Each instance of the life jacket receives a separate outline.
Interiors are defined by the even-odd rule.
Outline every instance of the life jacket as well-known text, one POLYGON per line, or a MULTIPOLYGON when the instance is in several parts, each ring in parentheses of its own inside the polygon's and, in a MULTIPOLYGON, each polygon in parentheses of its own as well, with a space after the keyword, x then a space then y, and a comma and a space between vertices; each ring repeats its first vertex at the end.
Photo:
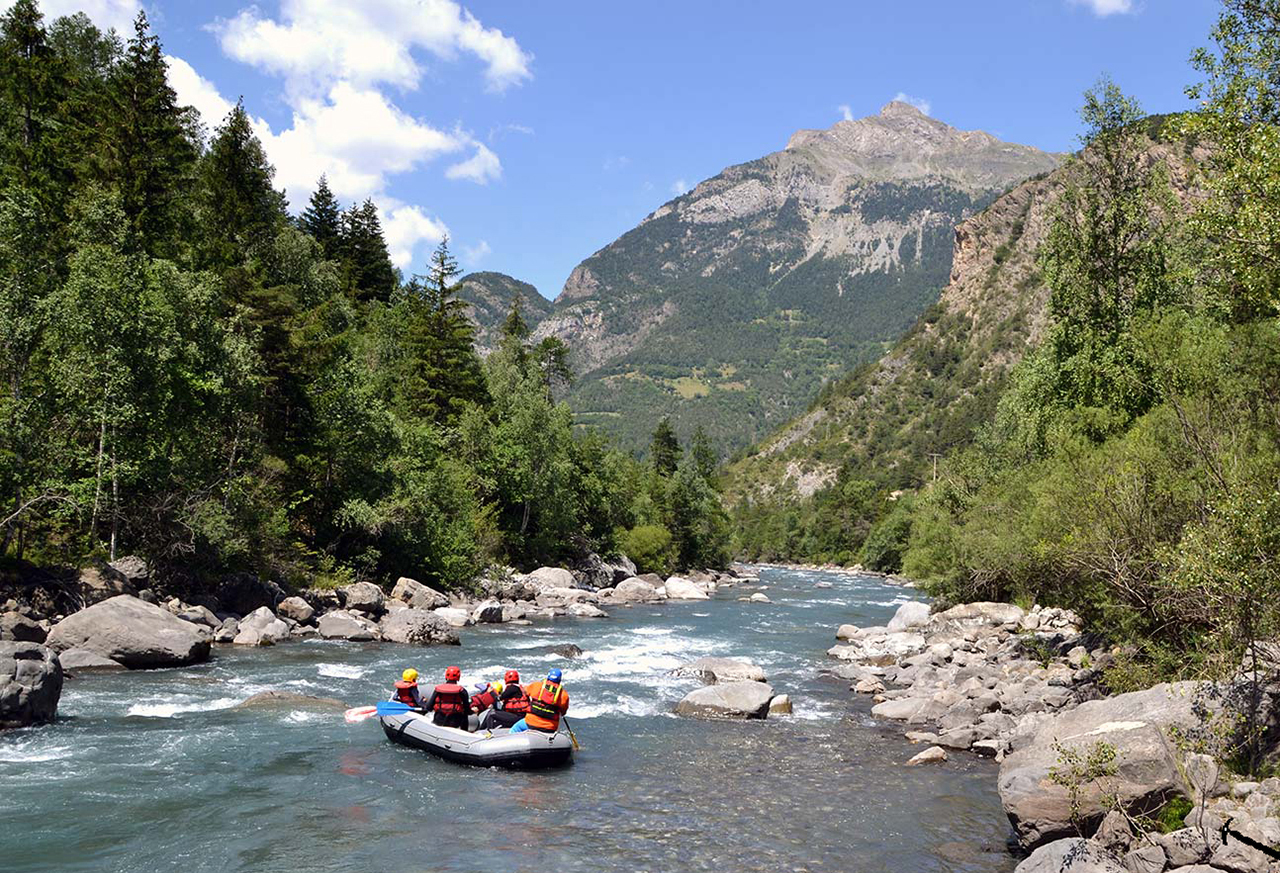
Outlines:
POLYGON ((495 704, 497 697, 496 692, 489 690, 476 694, 471 697, 471 707, 473 712, 480 712, 495 704))
POLYGON ((525 714, 529 712, 530 704, 529 699, 518 685, 512 686, 519 692, 508 697, 500 698, 498 702, 498 708, 504 711, 519 714, 525 714))
POLYGON ((396 699, 410 706, 417 706, 419 703, 412 692, 418 688, 417 683, 403 680, 397 680, 394 684, 396 695, 396 699))
POLYGON ((541 682, 538 688, 537 693, 529 697, 529 715, 534 717, 535 721, 530 723, 530 727, 543 727, 536 719, 542 719, 547 725, 549 730, 555 730, 558 726, 561 713, 559 706, 563 698, 567 696, 561 685, 541 682))
POLYGON ((467 713, 467 709, 463 701, 465 692, 464 687, 457 683, 447 682, 435 687, 434 691, 435 695, 433 705, 433 710, 443 715, 458 715, 467 713))

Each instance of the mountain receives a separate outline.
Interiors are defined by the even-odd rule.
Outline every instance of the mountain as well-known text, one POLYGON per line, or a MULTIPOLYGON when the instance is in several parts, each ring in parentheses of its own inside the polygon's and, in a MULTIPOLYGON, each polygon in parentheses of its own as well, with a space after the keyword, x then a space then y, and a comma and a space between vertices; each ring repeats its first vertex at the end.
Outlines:
POLYGON ((729 168, 668 203, 574 269, 552 311, 534 333, 562 337, 574 351, 578 379, 568 398, 580 421, 609 431, 631 448, 643 448, 658 417, 670 413, 683 439, 701 424, 724 454, 746 445, 802 411, 823 384, 861 362, 877 359, 935 299, 951 273, 954 227, 1018 182, 1057 167, 1061 156, 1003 142, 981 131, 960 131, 895 101, 875 116, 795 133, 784 150, 729 168))
POLYGON ((466 305, 467 316, 476 326, 475 348, 483 355, 488 354, 496 343, 497 333, 508 313, 515 295, 519 294, 523 317, 532 330, 551 312, 552 303, 540 294, 534 286, 502 273, 483 271, 466 275, 460 280, 457 297, 466 305))
MULTIPOLYGON (((833 481, 842 464, 852 464, 854 477, 870 479, 890 489, 915 487, 930 477, 933 459, 973 440, 977 428, 991 419, 1012 367, 1039 341, 1045 326, 1049 292, 1037 269, 1037 252, 1049 229, 1053 208, 1063 185, 1062 169, 1017 186, 956 229, 950 279, 939 298, 887 354, 828 387, 807 410, 727 468, 726 481, 731 501, 806 498, 833 481)), ((1153 144, 1147 156, 1166 165, 1173 191, 1185 201, 1191 188, 1188 154, 1183 146, 1153 144)))

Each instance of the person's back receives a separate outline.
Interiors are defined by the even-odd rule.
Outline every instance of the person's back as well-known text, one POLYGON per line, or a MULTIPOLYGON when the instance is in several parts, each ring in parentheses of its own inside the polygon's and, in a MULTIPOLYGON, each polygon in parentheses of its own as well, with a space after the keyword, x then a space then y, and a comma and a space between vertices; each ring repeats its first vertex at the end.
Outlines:
POLYGON ((460 683, 460 669, 454 665, 445 670, 445 682, 435 687, 426 702, 425 707, 433 713, 434 724, 467 730, 470 705, 468 692, 460 683))
POLYGON ((414 668, 408 668, 403 671, 401 680, 395 682, 392 700, 404 703, 409 706, 416 709, 422 709, 423 705, 417 681, 418 673, 414 668))
POLYGON ((560 719, 567 711, 569 704, 569 696, 561 684, 561 670, 554 669, 548 673, 547 679, 533 683, 525 689, 529 703, 529 710, 523 721, 526 728, 552 733, 558 730, 560 719))
POLYGON ((478 683, 474 686, 477 692, 471 696, 470 707, 471 711, 475 713, 480 713, 490 708, 497 702, 498 696, 498 692, 494 689, 490 683, 478 683))

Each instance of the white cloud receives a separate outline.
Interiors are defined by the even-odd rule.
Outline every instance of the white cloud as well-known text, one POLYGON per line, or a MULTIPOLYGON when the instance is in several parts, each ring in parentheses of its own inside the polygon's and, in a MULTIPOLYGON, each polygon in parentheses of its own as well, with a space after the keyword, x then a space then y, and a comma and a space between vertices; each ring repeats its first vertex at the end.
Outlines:
POLYGON ((466 179, 479 184, 486 184, 490 181, 500 178, 502 170, 500 161, 496 154, 483 144, 478 142, 471 141, 476 150, 472 157, 452 165, 446 170, 446 177, 453 179, 466 179))
POLYGON ((141 5, 135 0, 42 0, 40 7, 45 16, 47 23, 58 17, 83 12, 100 28, 104 29, 114 28, 123 36, 127 38, 133 35, 133 22, 141 5))
POLYGON ((493 251, 486 240, 480 240, 475 246, 464 246, 463 251, 467 264, 472 267, 478 264, 486 258, 493 251))
POLYGON ((841 104, 836 108, 841 115, 844 121, 852 121, 854 118, 850 105, 846 104, 841 104))
POLYGON ((489 142, 493 142, 504 137, 508 134, 513 133, 532 136, 536 134, 533 128, 525 125, 514 123, 509 123, 491 128, 487 137, 489 142))
POLYGON ((1069 0, 1074 5, 1080 5, 1088 7, 1094 14, 1100 17, 1105 17, 1116 14, 1126 14, 1136 11, 1134 0, 1069 0))
POLYGON ((900 91, 892 98, 892 102, 901 102, 913 106, 923 114, 927 116, 931 114, 931 104, 929 100, 909 95, 904 92, 900 91))
POLYGON ((396 267, 406 271, 413 263, 415 250, 422 243, 436 244, 448 234, 448 228, 443 222, 430 216, 419 206, 395 204, 381 208, 381 218, 391 260, 396 267))
POLYGON ((222 121, 235 105, 222 96, 213 83, 198 74, 190 64, 178 57, 166 56, 165 60, 168 66, 168 82, 176 93, 180 104, 193 106, 200 114, 206 126, 211 129, 222 121))
POLYGON ((674 195, 679 196, 687 193, 690 189, 688 184, 684 178, 680 178, 671 183, 670 190, 674 195))
POLYGON ((498 29, 486 27, 453 0, 325 0, 282 0, 279 20, 267 18, 255 7, 246 8, 230 19, 222 19, 213 26, 225 54, 282 77, 295 92, 326 91, 334 81, 343 80, 362 86, 388 84, 407 89, 416 88, 424 71, 413 51, 422 49, 444 60, 454 60, 460 53, 471 54, 485 64, 485 77, 491 90, 501 91, 530 77, 531 55, 498 29))

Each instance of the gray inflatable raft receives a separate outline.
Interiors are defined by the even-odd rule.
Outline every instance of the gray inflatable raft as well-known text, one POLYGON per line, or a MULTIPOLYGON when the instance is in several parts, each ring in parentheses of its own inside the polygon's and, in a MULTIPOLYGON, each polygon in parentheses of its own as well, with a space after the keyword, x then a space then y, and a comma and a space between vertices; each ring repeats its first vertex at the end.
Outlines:
POLYGON ((515 735, 505 728, 473 732, 434 724, 431 718, 415 712, 379 717, 385 734, 392 741, 424 750, 451 761, 487 767, 497 766, 530 769, 560 766, 571 762, 573 751, 572 741, 564 729, 552 734, 530 730, 515 735))

